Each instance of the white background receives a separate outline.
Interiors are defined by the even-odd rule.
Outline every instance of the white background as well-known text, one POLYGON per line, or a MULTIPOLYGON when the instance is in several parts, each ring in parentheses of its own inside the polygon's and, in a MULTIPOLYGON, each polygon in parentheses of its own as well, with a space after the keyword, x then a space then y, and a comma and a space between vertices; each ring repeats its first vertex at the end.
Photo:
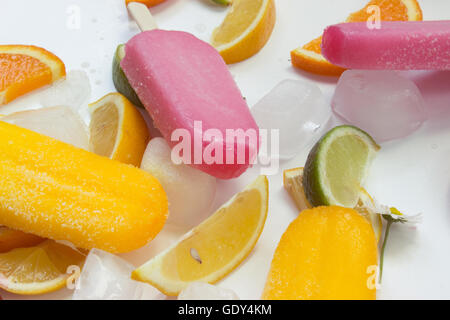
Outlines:
MULTIPOLYGON (((381 202, 392 205, 407 213, 423 212, 423 223, 415 230, 400 226, 393 228, 386 252, 383 285, 377 296, 382 299, 421 299, 450 298, 450 81, 450 72, 432 73, 420 85, 433 118, 418 131, 405 139, 384 144, 373 165, 366 189, 381 202)), ((93 89, 92 101, 114 90, 111 78, 111 62, 115 47, 140 31, 130 20, 124 7, 124 0, 2 0, 0 6, 0 44, 32 44, 45 47, 63 59, 68 70, 83 69, 88 72, 93 89), (79 29, 68 28, 68 19, 74 8, 80 10, 81 24, 79 29)), ((319 35, 327 25, 343 21, 349 13, 364 6, 367 0, 276 0, 277 22, 270 41, 260 53, 246 61, 229 67, 250 107, 280 81, 287 78, 314 81, 320 86, 329 102, 337 79, 311 75, 292 68, 289 51, 319 35)), ((282 176, 270 176, 270 209, 265 229, 255 249, 246 260, 218 285, 234 289, 242 299, 256 299, 260 297, 273 254, 279 239, 288 225, 297 215, 296 209, 282 187, 282 176)), ((187 31, 208 42, 212 31, 226 15, 226 9, 210 4, 208 0, 170 0, 152 9, 160 28, 187 31)), ((259 175, 259 168, 253 168, 235 181, 220 181, 215 208, 259 175)), ((175 240, 166 231, 147 247, 123 256, 138 266, 175 240)), ((450 19, 450 0, 419 0, 426 20, 450 19)), ((303 166, 308 149, 294 159, 281 163, 282 169, 303 166)), ((71 292, 67 290, 40 297, 51 298, 70 298, 71 292)), ((3 298, 22 298, 2 292, 3 298)))

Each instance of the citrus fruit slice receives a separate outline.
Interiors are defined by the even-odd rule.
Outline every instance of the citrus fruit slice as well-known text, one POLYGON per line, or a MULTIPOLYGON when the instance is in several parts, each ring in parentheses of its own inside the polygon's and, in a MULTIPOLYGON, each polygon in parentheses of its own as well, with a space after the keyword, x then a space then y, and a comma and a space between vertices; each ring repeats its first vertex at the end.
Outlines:
POLYGON ((328 206, 304 210, 289 226, 283 235, 276 249, 263 293, 262 298, 270 300, 275 299, 297 300, 310 299, 314 300, 345 299, 370 300, 376 298, 375 286, 368 286, 370 277, 368 273, 369 267, 376 267, 378 252, 374 233, 368 221, 353 209, 334 206, 328 206))
POLYGON ((303 179, 304 167, 299 167, 301 168, 296 168, 284 170, 283 175, 283 183, 284 187, 294 201, 296 205, 299 212, 312 207, 307 200, 305 192, 303 186, 303 179))
POLYGON ((339 205, 345 207, 353 208, 357 205, 360 195, 361 186, 366 176, 371 163, 380 147, 376 143, 367 133, 356 127, 347 125, 336 127, 328 132, 318 141, 309 154, 304 169, 303 184, 307 198, 312 206, 333 205, 339 205))
POLYGON ((39 237, 34 235, 15 230, 2 226, 0 226, 0 253, 4 253, 16 248, 28 247, 36 245, 44 241, 45 239, 39 237))
POLYGON ((44 49, 35 46, 15 45, 0 45, 0 105, 5 104, 29 92, 49 84, 65 76, 66 73, 64 63, 58 57, 44 49))
POLYGON ((248 255, 255 245, 263 229, 267 215, 268 205, 268 182, 266 176, 260 176, 251 184, 227 202, 210 217, 198 226, 186 234, 179 242, 134 271, 132 275, 133 279, 150 283, 168 296, 175 296, 190 283, 197 281, 211 283, 215 283, 236 268, 248 255))
POLYGON ((358 203, 354 210, 358 211, 362 215, 369 221, 370 221, 374 230, 376 237, 378 243, 380 241, 383 227, 381 215, 370 211, 367 208, 367 203, 371 203, 373 208, 375 205, 374 200, 370 195, 365 189, 361 187, 359 197, 358 203))
MULTIPOLYGON (((372 0, 362 9, 349 15, 346 22, 364 22, 368 20, 371 14, 367 12, 368 7, 375 5, 379 7, 382 21, 422 21, 422 10, 416 0, 372 0)), ((339 76, 345 69, 334 65, 327 61, 321 54, 321 48, 322 36, 315 39, 303 46, 291 51, 291 63, 296 67, 312 73, 331 76, 339 76)))
POLYGON ((13 293, 27 295, 41 294, 55 291, 64 287, 68 277, 67 268, 72 265, 81 267, 85 257, 82 253, 75 250, 69 247, 47 239, 46 241, 34 247, 13 249, 9 252, 0 254, 0 288, 13 293))
MULTIPOLYGON (((306 209, 312 208, 307 199, 303 185, 303 176, 304 168, 300 167, 286 170, 283 173, 283 183, 285 188, 296 204, 297 208, 301 212, 306 209)), ((380 240, 382 231, 382 219, 380 215, 368 211, 366 205, 369 201, 374 204, 372 197, 367 192, 364 188, 360 188, 360 197, 357 205, 354 209, 366 218, 372 225, 376 236, 377 242, 380 240)))
POLYGON ((212 2, 213 2, 220 5, 224 5, 226 6, 231 4, 232 2, 232 0, 212 0, 212 2))
POLYGON ((276 19, 276 13, 274 0, 234 0, 228 14, 220 26, 215 29, 213 33, 211 43, 219 52, 227 64, 239 62, 252 56, 262 49, 269 39, 274 27, 276 19))
POLYGON ((122 94, 133 103, 136 107, 144 108, 139 98, 134 90, 129 83, 123 70, 120 65, 120 61, 121 62, 125 55, 125 46, 126 45, 122 44, 118 46, 114 55, 112 71, 114 84, 117 91, 122 94))
POLYGON ((159 4, 165 1, 166 0, 126 0, 125 2, 127 6, 130 2, 137 2, 145 4, 147 7, 151 7, 159 4))
POLYGON ((105 96, 96 102, 90 104, 91 121, 90 126, 90 148, 92 152, 125 163, 139 166, 149 138, 148 130, 145 120, 141 114, 129 100, 119 93, 112 93, 105 96))

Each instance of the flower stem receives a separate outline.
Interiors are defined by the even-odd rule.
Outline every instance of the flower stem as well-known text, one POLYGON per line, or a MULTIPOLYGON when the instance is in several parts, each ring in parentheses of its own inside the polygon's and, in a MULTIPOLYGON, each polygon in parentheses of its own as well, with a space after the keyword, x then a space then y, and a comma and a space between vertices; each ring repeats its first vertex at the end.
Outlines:
POLYGON ((381 283, 382 279, 383 270, 384 258, 384 254, 387 242, 388 237, 389 235, 390 229, 394 221, 391 217, 390 219, 386 219, 387 221, 383 243, 380 254, 380 268, 379 283, 381 283))

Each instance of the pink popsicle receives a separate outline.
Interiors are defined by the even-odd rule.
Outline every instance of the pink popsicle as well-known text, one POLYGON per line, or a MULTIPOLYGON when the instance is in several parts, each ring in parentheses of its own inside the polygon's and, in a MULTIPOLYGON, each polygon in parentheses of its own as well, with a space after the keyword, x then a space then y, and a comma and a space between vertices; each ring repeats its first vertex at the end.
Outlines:
POLYGON ((450 70, 450 21, 427 21, 423 22, 381 22, 381 29, 369 29, 366 23, 346 23, 334 25, 327 28, 323 34, 322 51, 324 57, 332 63, 345 68, 354 69, 378 69, 401 70, 450 70))
POLYGON ((188 33, 176 31, 153 30, 143 32, 132 38, 125 46, 126 53, 121 65, 129 81, 153 119, 155 125, 161 132, 170 145, 174 147, 185 138, 176 138, 180 140, 173 141, 172 135, 177 128, 190 134, 190 164, 209 174, 222 179, 229 179, 241 175, 250 165, 258 150, 259 130, 242 95, 222 58, 213 47, 188 33), (202 139, 202 133, 210 135, 210 139, 202 139), (238 139, 231 130, 240 135, 238 139), (247 138, 242 132, 248 133, 247 138))

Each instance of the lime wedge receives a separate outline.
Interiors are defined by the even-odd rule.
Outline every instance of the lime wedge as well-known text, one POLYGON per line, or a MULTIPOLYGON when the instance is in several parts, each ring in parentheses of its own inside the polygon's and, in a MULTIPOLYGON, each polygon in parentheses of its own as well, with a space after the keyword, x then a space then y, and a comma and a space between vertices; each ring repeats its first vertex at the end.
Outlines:
POLYGON ((366 176, 371 163, 380 147, 377 144, 367 133, 356 127, 347 125, 343 125, 334 128, 324 135, 316 144, 310 152, 304 170, 303 183, 307 199, 313 206, 330 205, 336 205, 353 208, 357 205, 360 195, 360 188, 366 176))
POLYGON ((125 45, 122 44, 118 46, 114 55, 112 72, 114 84, 117 91, 122 94, 136 106, 139 107, 144 108, 144 107, 133 88, 131 86, 125 74, 120 65, 120 61, 121 62, 125 55, 125 45))
POLYGON ((221 5, 223 5, 227 6, 231 4, 232 2, 232 0, 211 0, 215 3, 221 5))

